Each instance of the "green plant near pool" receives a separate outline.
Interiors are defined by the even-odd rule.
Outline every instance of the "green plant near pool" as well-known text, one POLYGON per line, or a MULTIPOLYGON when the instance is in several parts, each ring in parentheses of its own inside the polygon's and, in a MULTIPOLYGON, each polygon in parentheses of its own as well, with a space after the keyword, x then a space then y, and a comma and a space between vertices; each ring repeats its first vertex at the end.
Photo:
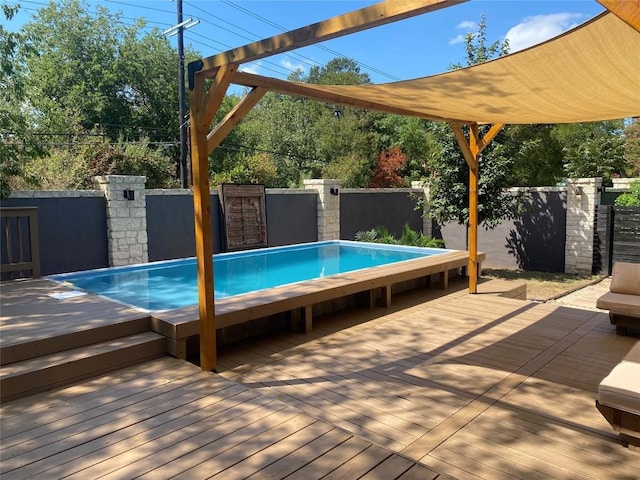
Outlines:
POLYGON ((635 180, 630 183, 630 191, 621 195, 617 197, 614 203, 615 206, 623 206, 627 207, 636 206, 640 206, 640 180, 635 180))
POLYGON ((443 247, 444 243, 442 239, 436 239, 425 235, 421 232, 412 230, 406 223, 402 233, 398 239, 390 233, 386 227, 380 226, 368 231, 360 231, 355 234, 355 241, 386 244, 393 244, 420 247, 437 248, 443 247))

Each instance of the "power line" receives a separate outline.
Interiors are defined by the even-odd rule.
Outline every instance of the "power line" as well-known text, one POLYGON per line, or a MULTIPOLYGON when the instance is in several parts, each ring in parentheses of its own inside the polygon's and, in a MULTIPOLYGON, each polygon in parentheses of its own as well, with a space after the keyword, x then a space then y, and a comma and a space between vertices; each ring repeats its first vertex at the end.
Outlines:
MULTIPOLYGON (((287 31, 286 28, 270 20, 228 0, 220 0, 225 4, 282 31, 287 31)), ((117 0, 105 0, 109 3, 136 8, 143 10, 171 14, 175 13, 170 10, 143 5, 117 0)), ((122 24, 135 27, 136 23, 126 23, 121 20, 129 20, 136 22, 141 18, 147 23, 143 28, 149 30, 157 26, 162 28, 173 24, 164 22, 151 22, 144 17, 135 18, 119 15, 122 24)), ((240 31, 251 34, 248 30, 234 23, 212 14, 201 8, 189 2, 185 2, 190 7, 211 17, 221 21, 240 31)), ((297 52, 290 52, 285 55, 308 66, 318 66, 322 63, 297 52)), ((205 19, 200 19, 215 27, 249 41, 254 42, 258 37, 254 35, 250 37, 219 24, 205 19)), ((262 64, 267 63, 289 73, 295 73, 296 69, 291 68, 263 59, 259 66, 279 75, 283 74, 262 64)), ((393 80, 401 80, 401 79, 357 60, 351 59, 365 69, 379 74, 393 80)), ((346 55, 322 45, 315 46, 337 57, 347 57, 346 55)), ((32 0, 22 0, 22 2, 45 7, 50 4, 32 0)), ((201 35, 196 35, 224 46, 228 50, 234 47, 201 35)), ((211 48, 216 48, 211 45, 191 38, 191 42, 211 48)), ((21 6, 24 10, 36 12, 40 10, 21 6)), ((96 11, 86 11, 91 14, 98 15, 96 11)))
MULTIPOLYGON (((24 7, 21 4, 26 3, 36 5, 43 7, 47 7, 51 4, 32 0, 20 0, 20 3, 13 4, 13 6, 19 6, 21 10, 32 11, 38 12, 40 9, 24 7)), ((141 18, 150 25, 167 26, 171 25, 170 23, 160 22, 149 22, 146 18, 142 17, 130 17, 122 15, 119 15, 119 18, 122 19, 136 21, 140 20, 141 18)), ((129 4, 122 2, 116 2, 112 0, 106 0, 115 3, 120 3, 127 6, 137 7, 137 5, 129 4)), ((99 13, 96 11, 86 10, 89 14, 93 15, 97 15, 99 13)), ((125 25, 133 26, 137 24, 134 23, 129 23, 121 22, 125 25)), ((154 28, 152 27, 144 26, 147 28, 154 28)), ((139 7, 142 8, 149 8, 147 7, 139 7)))
MULTIPOLYGON (((251 37, 246 36, 233 31, 218 24, 206 20, 202 20, 235 35, 251 42, 258 40, 260 38, 248 30, 227 20, 221 18, 188 2, 184 2, 189 6, 211 17, 222 21, 230 25, 236 29, 249 34, 251 37)), ((300 61, 311 67, 319 65, 319 62, 309 58, 310 62, 304 60, 306 57, 295 52, 291 52, 284 55, 300 61)), ((234 48, 229 46, 228 48, 234 48)))
MULTIPOLYGON (((339 57, 347 57, 354 61, 359 65, 366 69, 374 72, 393 80, 403 80, 374 67, 370 66, 327 47, 323 45, 316 44, 314 46, 339 57)), ((274 22, 243 7, 241 7, 228 0, 219 0, 222 2, 240 11, 274 27, 284 32, 289 31, 286 28, 274 22)))
POLYGON ((145 10, 155 11, 163 13, 174 14, 176 13, 172 10, 168 10, 157 8, 152 7, 133 4, 121 1, 115 0, 106 0, 107 3, 112 3, 127 6, 139 8, 145 10))

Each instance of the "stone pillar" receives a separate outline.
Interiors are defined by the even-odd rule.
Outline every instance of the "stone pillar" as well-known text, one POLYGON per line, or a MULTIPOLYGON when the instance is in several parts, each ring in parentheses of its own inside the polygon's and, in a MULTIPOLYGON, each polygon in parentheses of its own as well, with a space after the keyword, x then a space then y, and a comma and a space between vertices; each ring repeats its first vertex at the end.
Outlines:
POLYGON ((592 274, 593 258, 593 249, 595 229, 595 211, 600 202, 600 192, 602 184, 602 178, 567 179, 567 207, 566 230, 565 259, 565 272, 570 274, 587 275, 592 274))
POLYGON ((421 201, 423 202, 422 207, 422 218, 423 222, 422 233, 428 237, 433 238, 433 220, 428 214, 427 202, 430 197, 430 192, 429 188, 424 181, 411 181, 411 188, 415 190, 420 190, 422 191, 420 195, 422 196, 421 201))
POLYGON ((318 193, 317 214, 318 230, 318 240, 340 240, 340 181, 333 179, 311 179, 309 180, 304 180, 304 188, 307 190, 316 190, 318 193))
POLYGON ((107 219, 108 253, 110 266, 121 266, 148 262, 148 243, 146 223, 146 197, 145 186, 146 178, 141 176, 107 175, 94 178, 96 185, 103 193, 106 199, 107 219))

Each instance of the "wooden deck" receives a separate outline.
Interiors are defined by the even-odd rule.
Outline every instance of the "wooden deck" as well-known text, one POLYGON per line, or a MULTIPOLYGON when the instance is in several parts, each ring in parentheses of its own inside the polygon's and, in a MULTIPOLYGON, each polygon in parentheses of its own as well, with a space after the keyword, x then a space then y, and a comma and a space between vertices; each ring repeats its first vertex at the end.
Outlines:
POLYGON ((470 296, 461 292, 426 301, 415 293, 405 295, 386 316, 360 311, 336 315, 311 334, 312 340, 284 334, 221 350, 219 368, 223 376, 296 407, 310 415, 418 461, 436 471, 457 478, 509 479, 551 478, 638 479, 640 474, 640 455, 623 447, 594 405, 599 381, 622 359, 637 339, 616 336, 606 314, 485 295, 470 296))
MULTIPOLYGON (((390 309, 353 309, 318 320, 310 334, 277 333, 221 349, 218 374, 200 372, 195 366, 168 357, 121 370, 76 385, 3 404, 0 411, 0 473, 3 479, 28 478, 241 478, 460 478, 509 479, 551 478, 638 479, 640 456, 624 447, 594 406, 598 382, 622 359, 637 339, 617 336, 604 313, 498 297, 499 284, 486 282, 477 296, 467 295, 464 281, 448 290, 422 290, 396 295, 390 309)), ((73 307, 81 310, 79 296, 73 307)))
POLYGON ((2 437, 0 474, 4 480, 14 479, 175 478, 260 478, 342 478, 427 479, 444 478, 426 467, 311 416, 294 407, 211 373, 205 373, 189 363, 167 357, 61 390, 12 402, 2 407, 2 437))

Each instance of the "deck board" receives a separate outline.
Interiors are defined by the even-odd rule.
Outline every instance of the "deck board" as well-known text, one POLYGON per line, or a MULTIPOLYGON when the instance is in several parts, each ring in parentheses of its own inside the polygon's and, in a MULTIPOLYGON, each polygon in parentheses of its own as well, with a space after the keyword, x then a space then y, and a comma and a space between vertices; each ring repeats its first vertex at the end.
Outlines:
MULTIPOLYGON (((433 302, 422 301, 416 292, 395 301, 404 306, 370 322, 358 323, 352 317, 367 316, 367 312, 347 312, 330 319, 339 323, 349 316, 354 326, 272 354, 267 346, 269 339, 259 340, 228 349, 233 357, 229 370, 221 369, 221 374, 270 396, 281 395, 284 401, 324 421, 342 427, 378 445, 388 447, 422 463, 447 476, 462 478, 635 478, 639 457, 622 445, 594 406, 598 383, 638 340, 616 336, 603 313, 485 295, 472 296, 450 295, 433 302), (241 364, 241 352, 255 352, 250 364, 241 364), (541 461, 540 452, 553 451, 547 464, 541 461)), ((220 354, 221 365, 225 365, 225 348, 220 354)))
POLYGON ((2 302, 2 311, 0 315, 0 334, 3 348, 44 339, 57 335, 91 329, 98 327, 140 318, 148 318, 149 314, 127 306, 115 303, 99 296, 89 294, 57 301, 48 295, 71 291, 72 289, 46 279, 31 280, 4 282, 0 283, 2 302))
POLYGON ((320 478, 485 479, 580 478, 637 479, 640 456, 624 447, 594 406, 598 382, 623 358, 638 338, 617 336, 605 313, 516 300, 485 293, 472 296, 454 284, 446 294, 429 289, 399 294, 389 309, 353 309, 318 319, 312 333, 277 332, 220 349, 219 374, 202 372, 191 364, 167 357, 70 386, 2 404, 0 412, 0 471, 3 479, 110 478, 204 478, 309 479, 320 478))

